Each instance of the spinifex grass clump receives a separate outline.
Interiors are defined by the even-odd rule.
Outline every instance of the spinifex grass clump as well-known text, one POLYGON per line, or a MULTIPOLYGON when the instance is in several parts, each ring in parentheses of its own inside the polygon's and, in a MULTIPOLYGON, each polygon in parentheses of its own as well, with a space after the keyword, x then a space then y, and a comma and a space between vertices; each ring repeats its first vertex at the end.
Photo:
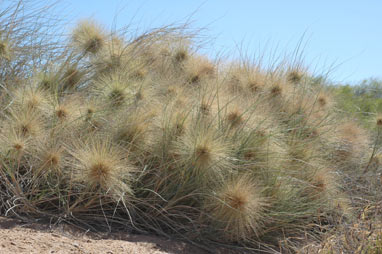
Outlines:
POLYGON ((48 62, 44 68, 37 69, 16 86, 2 91, 0 132, 1 158, 0 192, 3 212, 33 216, 46 216, 78 221, 93 227, 125 228, 186 238, 206 244, 223 243, 228 246, 266 249, 279 247, 279 241, 306 234, 317 236, 321 227, 335 222, 336 215, 348 216, 346 201, 338 176, 347 169, 357 170, 356 164, 361 163, 368 144, 366 133, 352 123, 340 119, 334 109, 335 104, 325 89, 311 83, 310 74, 298 67, 281 65, 271 70, 264 69, 258 64, 244 63, 221 66, 192 50, 190 44, 192 39, 180 29, 164 28, 152 31, 136 38, 129 38, 114 33, 110 35, 93 22, 84 21, 75 29, 65 52, 53 62, 48 62))

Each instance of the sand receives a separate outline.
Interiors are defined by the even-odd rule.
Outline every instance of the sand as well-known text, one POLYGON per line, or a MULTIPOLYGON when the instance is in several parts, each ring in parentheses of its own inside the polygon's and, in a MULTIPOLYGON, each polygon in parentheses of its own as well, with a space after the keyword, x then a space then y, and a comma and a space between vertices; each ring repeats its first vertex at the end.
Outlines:
POLYGON ((98 234, 91 233, 66 225, 52 226, 47 224, 33 223, 24 223, 18 220, 0 217, 0 254, 17 253, 37 253, 45 254, 72 253, 81 254, 85 253, 98 254, 114 254, 118 253, 139 254, 155 254, 174 253, 185 254, 198 253, 202 254, 206 252, 190 244, 176 240, 172 240, 154 236, 140 235, 134 235, 126 233, 98 234))

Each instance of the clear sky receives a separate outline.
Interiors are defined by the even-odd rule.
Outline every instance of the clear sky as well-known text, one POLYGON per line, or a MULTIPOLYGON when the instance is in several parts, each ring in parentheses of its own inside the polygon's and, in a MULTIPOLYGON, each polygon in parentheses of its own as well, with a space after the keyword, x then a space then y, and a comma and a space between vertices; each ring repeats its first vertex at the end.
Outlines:
POLYGON ((202 34, 214 39, 213 44, 209 44, 206 49, 213 54, 217 52, 222 52, 234 57, 240 56, 237 49, 241 44, 249 56, 264 50, 265 54, 291 52, 297 47, 299 41, 303 38, 305 63, 316 73, 332 70, 329 77, 334 81, 354 83, 363 79, 373 77, 382 78, 382 0, 376 0, 265 0, 190 0, 186 1, 154 0, 62 0, 60 4, 74 21, 87 17, 91 17, 110 27, 117 13, 117 26, 122 26, 133 22, 137 27, 144 28, 156 27, 176 22, 183 22, 192 14, 193 28, 208 28, 202 34))

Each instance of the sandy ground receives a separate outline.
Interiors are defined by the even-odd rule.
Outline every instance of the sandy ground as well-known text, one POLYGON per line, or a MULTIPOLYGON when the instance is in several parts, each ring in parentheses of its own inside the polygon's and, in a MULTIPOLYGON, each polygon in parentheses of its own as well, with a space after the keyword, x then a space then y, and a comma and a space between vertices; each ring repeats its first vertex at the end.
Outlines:
POLYGON ((27 253, 56 254, 60 253, 93 254, 114 254, 118 253, 137 254, 162 254, 166 253, 187 254, 196 253, 204 254, 204 251, 184 242, 165 239, 153 236, 121 234, 110 234, 106 236, 97 235, 74 229, 68 226, 61 226, 53 228, 46 224, 30 223, 21 223, 21 221, 0 217, 0 254, 27 253))

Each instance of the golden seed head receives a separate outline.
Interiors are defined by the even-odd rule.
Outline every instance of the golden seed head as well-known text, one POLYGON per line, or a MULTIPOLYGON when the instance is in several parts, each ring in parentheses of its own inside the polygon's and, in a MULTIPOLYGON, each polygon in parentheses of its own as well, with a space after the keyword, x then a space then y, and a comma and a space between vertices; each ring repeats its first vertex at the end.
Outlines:
POLYGON ((73 157, 74 181, 89 189, 109 192, 109 191, 120 196, 131 192, 128 182, 131 170, 134 168, 127 160, 126 152, 119 146, 114 144, 111 140, 98 137, 97 138, 85 140, 75 144, 72 150, 70 148, 68 151, 71 155, 73 157))
POLYGON ((146 127, 144 123, 136 123, 126 126, 121 126, 117 131, 115 136, 115 140, 120 143, 123 144, 129 144, 134 143, 132 144, 136 145, 140 142, 138 141, 144 141, 143 134, 145 131, 145 127, 146 127))
POLYGON ((245 210, 248 203, 248 196, 243 194, 244 193, 235 192, 237 193, 227 193, 226 198, 227 202, 229 206, 242 212, 245 210))
POLYGON ((241 124, 243 120, 241 115, 240 112, 236 111, 234 111, 230 112, 227 116, 227 119, 231 126, 232 127, 236 127, 241 124))
POLYGON ((280 86, 278 85, 276 85, 272 87, 271 92, 272 96, 279 96, 281 94, 282 90, 280 86))
POLYGON ((254 151, 248 151, 244 153, 244 158, 247 160, 254 160, 252 159, 256 158, 256 152, 254 151))
POLYGON ((190 79, 190 83, 195 84, 197 84, 200 80, 200 76, 197 74, 193 74, 195 75, 192 75, 190 79))
POLYGON ((288 74, 287 78, 289 79, 287 80, 294 84, 298 84, 302 79, 303 78, 303 74, 300 72, 296 70, 292 71, 288 74))
POLYGON ((98 53, 104 47, 105 43, 105 36, 102 28, 96 23, 91 21, 86 20, 81 22, 80 22, 73 32, 72 36, 72 40, 79 48, 81 50, 85 53, 89 53, 94 54, 98 53))
POLYGON ((23 144, 19 142, 18 142, 14 144, 13 147, 15 150, 20 151, 24 149, 24 144, 23 144))
POLYGON ((85 51, 94 54, 98 52, 103 46, 104 41, 102 37, 98 35, 93 35, 92 39, 91 37, 85 45, 85 51))
POLYGON ((209 147, 201 145, 203 146, 198 146, 195 151, 195 155, 198 161, 201 163, 208 161, 210 157, 210 152, 209 147))
POLYGON ((63 83, 64 89, 69 89, 73 88, 78 84, 81 79, 82 74, 80 72, 77 68, 73 67, 70 67, 65 73, 63 77, 63 83))
POLYGON ((326 106, 327 102, 327 100, 324 96, 320 96, 318 99, 319 105, 322 107, 326 106))
POLYGON ((262 129, 256 131, 256 135, 258 135, 260 137, 266 137, 267 135, 267 134, 265 130, 260 130, 262 129))
POLYGON ((259 91, 260 89, 260 87, 258 83, 254 81, 252 81, 248 83, 248 88, 249 86, 250 91, 254 92, 254 93, 259 91))
POLYGON ((27 107, 30 109, 34 109, 40 104, 40 100, 34 96, 28 100, 27 103, 27 107))
POLYGON ((40 83, 41 87, 45 88, 46 89, 51 87, 52 86, 52 82, 48 79, 44 78, 45 79, 42 79, 40 83))
POLYGON ((68 113, 66 109, 64 108, 60 108, 56 110, 56 116, 60 119, 62 120, 68 117, 68 113))
POLYGON ((314 198, 326 197, 330 199, 332 199, 334 195, 338 194, 338 190, 336 184, 337 181, 334 177, 333 173, 328 169, 319 169, 313 176, 309 181, 309 185, 307 187, 307 193, 311 198, 316 199, 314 198))
POLYGON ((167 93, 170 95, 176 95, 177 91, 174 86, 170 86, 169 88, 168 86, 167 93))
POLYGON ((88 115, 92 115, 94 113, 94 109, 92 108, 87 108, 87 113, 88 115))
POLYGON ((187 55, 186 51, 182 50, 179 50, 175 55, 175 60, 178 62, 182 62, 186 60, 188 56, 187 55))
POLYGON ((319 136, 319 131, 316 129, 312 129, 309 134, 309 137, 314 138, 319 136))
POLYGON ((44 164, 51 166, 57 166, 60 162, 60 157, 59 153, 55 152, 51 152, 47 153, 45 157, 44 164))
POLYGON ((200 110, 202 114, 207 115, 209 114, 210 110, 210 106, 208 104, 204 103, 203 102, 200 106, 200 110))
POLYGON ((115 88, 110 92, 109 97, 113 104, 118 105, 120 105, 124 103, 125 97, 124 93, 121 89, 115 88))
POLYGON ((89 176, 91 179, 93 183, 98 183, 102 186, 104 186, 108 181, 110 174, 110 173, 112 170, 109 166, 104 163, 100 162, 96 162, 89 167, 89 176))
MULTIPOLYGON (((231 150, 231 144, 222 139, 218 134, 214 128, 209 129, 201 126, 195 126, 186 129, 183 135, 178 138, 174 144, 173 151, 179 154, 179 163, 185 163, 192 167, 190 173, 195 174, 195 176, 207 175, 206 179, 212 177, 222 177, 222 174, 232 170, 233 166, 229 157, 231 150)), ((205 181, 201 181, 201 185, 205 183, 205 181)))
POLYGON ((0 58, 10 59, 9 58, 9 51, 8 44, 4 41, 0 41, 0 58))
POLYGON ((376 121, 376 123, 378 127, 382 127, 382 117, 378 117, 376 121))
POLYGON ((184 125, 183 123, 177 122, 175 125, 175 134, 176 136, 180 136, 180 135, 184 134, 185 130, 184 125))
POLYGON ((138 91, 135 95, 136 100, 143 100, 144 96, 142 92, 143 91, 138 91))
POLYGON ((317 177, 312 183, 314 186, 319 192, 323 192, 325 190, 326 186, 325 180, 322 178, 321 177, 317 177))
POLYGON ((147 73, 146 72, 144 69, 141 69, 134 71, 130 77, 133 79, 139 80, 143 80, 145 77, 147 73))
POLYGON ((222 230, 223 237, 229 241, 238 241, 252 238, 252 237, 260 235, 263 222, 264 209, 266 206, 266 200, 260 194, 261 190, 255 185, 254 180, 248 176, 244 175, 236 179, 226 182, 216 191, 217 197, 216 199, 213 198, 209 199, 206 205, 207 210, 211 216, 213 225, 222 230))
POLYGON ((30 133, 31 129, 31 125, 28 123, 22 123, 20 127, 21 134, 24 136, 28 135, 30 133))
POLYGON ((6 52, 6 44, 4 42, 0 42, 0 55, 4 55, 6 52))

